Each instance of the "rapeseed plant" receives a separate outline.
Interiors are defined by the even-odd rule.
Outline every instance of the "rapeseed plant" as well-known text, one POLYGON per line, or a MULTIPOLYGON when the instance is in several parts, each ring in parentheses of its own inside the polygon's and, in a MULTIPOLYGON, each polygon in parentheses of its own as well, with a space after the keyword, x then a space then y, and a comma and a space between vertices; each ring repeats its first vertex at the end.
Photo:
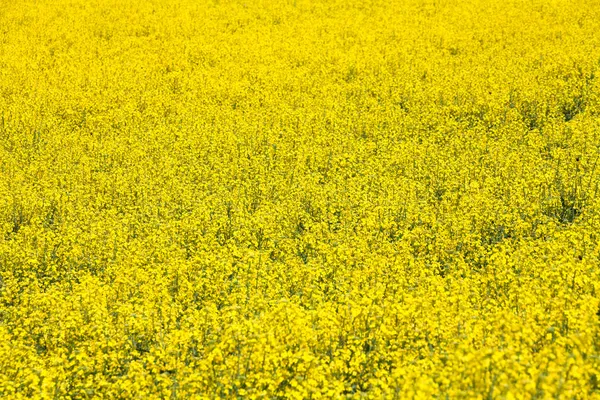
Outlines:
POLYGON ((390 1, 254 0, 176 1, 104 0, 17 0, 0 6, 0 396, 8 398, 505 398, 599 398, 600 354, 600 200, 598 196, 600 145, 600 3, 596 0, 416 0, 390 1))

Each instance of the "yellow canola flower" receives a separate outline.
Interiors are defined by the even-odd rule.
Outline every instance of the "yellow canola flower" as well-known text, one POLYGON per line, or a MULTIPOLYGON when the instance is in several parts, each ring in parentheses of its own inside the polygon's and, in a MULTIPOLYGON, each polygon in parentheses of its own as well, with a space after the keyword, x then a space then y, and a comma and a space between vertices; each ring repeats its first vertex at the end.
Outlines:
POLYGON ((12 399, 89 398, 247 398, 251 399, 360 398, 451 398, 455 399, 600 398, 600 244, 600 5, 597 0, 362 0, 170 0, 13 0, 0 6, 0 397, 12 399))

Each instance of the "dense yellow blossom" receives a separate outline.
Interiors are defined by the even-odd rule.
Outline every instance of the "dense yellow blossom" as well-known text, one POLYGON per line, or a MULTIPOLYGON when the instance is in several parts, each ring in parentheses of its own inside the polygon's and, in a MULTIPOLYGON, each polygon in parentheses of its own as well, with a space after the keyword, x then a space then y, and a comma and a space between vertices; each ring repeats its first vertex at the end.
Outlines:
POLYGON ((536 398, 600 398, 600 0, 0 0, 0 397, 11 398, 421 398, 523 399, 536 398))

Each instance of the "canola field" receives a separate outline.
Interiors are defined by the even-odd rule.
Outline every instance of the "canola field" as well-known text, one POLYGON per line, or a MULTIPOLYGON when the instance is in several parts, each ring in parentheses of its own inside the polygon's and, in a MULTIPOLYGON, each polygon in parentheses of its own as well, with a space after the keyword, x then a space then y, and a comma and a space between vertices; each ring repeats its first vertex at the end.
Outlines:
POLYGON ((307 399, 330 398, 419 399, 583 399, 600 397, 600 0, 0 0, 0 397, 47 399, 307 399))

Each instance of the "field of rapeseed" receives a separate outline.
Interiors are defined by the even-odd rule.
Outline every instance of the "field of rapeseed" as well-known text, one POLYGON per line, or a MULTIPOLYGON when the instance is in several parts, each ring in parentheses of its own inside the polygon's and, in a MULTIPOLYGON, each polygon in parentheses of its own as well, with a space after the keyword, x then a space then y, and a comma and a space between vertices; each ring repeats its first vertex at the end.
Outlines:
POLYGON ((0 398, 245 398, 256 399, 355 398, 600 398, 600 0, 0 0, 0 398))

